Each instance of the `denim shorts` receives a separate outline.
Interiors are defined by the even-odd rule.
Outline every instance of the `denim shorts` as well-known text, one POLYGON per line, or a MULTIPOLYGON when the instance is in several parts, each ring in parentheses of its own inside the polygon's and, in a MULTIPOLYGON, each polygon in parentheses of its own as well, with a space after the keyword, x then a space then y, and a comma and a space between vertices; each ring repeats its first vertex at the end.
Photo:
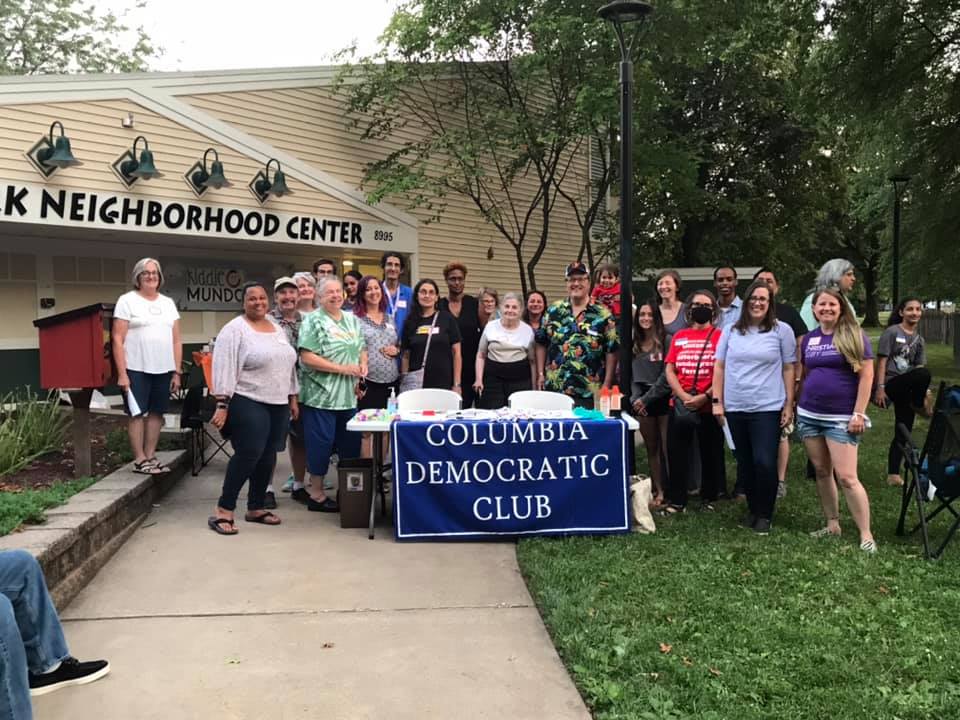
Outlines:
MULTIPOLYGON (((170 388, 173 372, 155 374, 132 370, 128 370, 127 374, 130 381, 130 389, 140 410, 139 417, 149 414, 162 415, 168 410, 170 395, 170 388)), ((128 404, 126 394, 124 394, 124 408, 128 415, 132 414, 128 404)))
POLYGON ((847 431, 847 423, 835 420, 823 420, 807 417, 797 416, 796 421, 796 432, 801 440, 818 437, 823 437, 838 443, 858 445, 860 441, 860 436, 847 431))

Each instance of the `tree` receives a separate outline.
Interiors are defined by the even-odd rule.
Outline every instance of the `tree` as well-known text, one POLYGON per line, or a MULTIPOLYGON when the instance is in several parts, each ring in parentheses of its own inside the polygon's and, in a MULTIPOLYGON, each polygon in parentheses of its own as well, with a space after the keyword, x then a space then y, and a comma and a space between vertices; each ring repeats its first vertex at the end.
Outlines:
POLYGON ((112 12, 98 13, 93 5, 86 5, 76 0, 0 0, 0 75, 20 75, 85 72, 96 73, 144 71, 146 61, 157 52, 142 28, 131 31, 112 12), (127 43, 120 37, 132 32, 132 39, 127 43))
POLYGON ((512 247, 523 292, 536 287, 536 267, 545 249, 558 203, 570 204, 581 232, 581 253, 592 259, 591 234, 604 209, 603 199, 616 171, 609 159, 618 113, 614 55, 608 32, 594 12, 599 4, 565 0, 424 0, 405 4, 395 13, 384 35, 382 52, 345 69, 340 86, 355 124, 361 127, 363 138, 397 139, 399 148, 366 168, 364 184, 373 203, 391 195, 405 197, 410 207, 429 207, 437 216, 444 211, 444 198, 453 193, 466 197, 512 247), (582 172, 591 142, 602 159, 596 174, 582 172), (521 179, 533 181, 533 193, 518 191, 515 184, 521 179))

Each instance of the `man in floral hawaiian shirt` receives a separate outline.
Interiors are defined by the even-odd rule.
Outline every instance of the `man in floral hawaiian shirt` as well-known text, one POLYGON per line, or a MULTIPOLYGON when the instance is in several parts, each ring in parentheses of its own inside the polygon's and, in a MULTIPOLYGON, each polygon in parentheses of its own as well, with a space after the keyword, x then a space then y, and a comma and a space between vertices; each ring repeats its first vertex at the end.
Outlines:
POLYGON ((536 335, 537 348, 538 384, 544 389, 570 395, 579 407, 593 408, 594 394, 602 385, 609 388, 614 379, 619 345, 615 321, 611 313, 604 306, 590 302, 589 272, 582 262, 574 262, 566 267, 567 298, 552 304, 546 311, 536 335))

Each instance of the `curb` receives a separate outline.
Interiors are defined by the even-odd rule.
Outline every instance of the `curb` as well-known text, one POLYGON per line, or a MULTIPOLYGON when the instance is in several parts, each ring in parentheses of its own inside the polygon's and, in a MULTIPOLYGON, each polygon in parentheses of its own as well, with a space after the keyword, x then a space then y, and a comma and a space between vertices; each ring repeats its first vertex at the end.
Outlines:
POLYGON ((43 569, 51 595, 57 608, 61 611, 78 594, 137 528, 158 500, 190 470, 189 450, 157 452, 158 458, 172 470, 164 475, 144 475, 133 472, 133 463, 120 468, 90 487, 72 496, 66 504, 45 510, 46 522, 36 525, 25 525, 23 530, 0 537, 0 550, 23 549, 34 555, 43 569))

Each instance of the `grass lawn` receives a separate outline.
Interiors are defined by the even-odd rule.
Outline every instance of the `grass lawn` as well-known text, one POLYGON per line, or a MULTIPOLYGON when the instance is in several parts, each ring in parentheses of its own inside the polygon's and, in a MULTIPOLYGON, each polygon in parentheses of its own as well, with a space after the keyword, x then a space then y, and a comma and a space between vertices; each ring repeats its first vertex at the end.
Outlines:
MULTIPOLYGON (((805 458, 801 445, 793 446, 786 499, 779 501, 772 534, 763 538, 735 526, 744 506, 723 502, 716 513, 659 518, 656 535, 524 540, 518 547, 520 564, 556 646, 596 719, 692 719, 921 719, 958 717, 960 708, 960 538, 935 563, 922 560, 919 540, 894 535, 901 489, 886 486, 886 450, 892 434, 893 410, 869 409, 874 425, 860 446, 860 477, 870 497, 879 554, 871 557, 859 551, 857 532, 844 507, 841 511, 844 535, 839 539, 811 539, 807 533, 824 525, 813 482, 804 478, 805 458)), ((930 366, 935 378, 960 383, 948 346, 930 347, 930 366)), ((913 435, 922 443, 928 423, 919 419, 913 435)), ((943 537, 944 518, 932 524, 932 539, 943 537)), ((728 466, 728 485, 732 487, 735 466, 728 466)), ((639 465, 647 462, 641 447, 639 465)))
POLYGON ((59 482, 49 487, 36 489, 23 489, 18 492, 0 491, 0 536, 5 535, 24 523, 42 523, 44 519, 44 510, 63 504, 73 495, 96 483, 96 478, 89 477, 59 482))

